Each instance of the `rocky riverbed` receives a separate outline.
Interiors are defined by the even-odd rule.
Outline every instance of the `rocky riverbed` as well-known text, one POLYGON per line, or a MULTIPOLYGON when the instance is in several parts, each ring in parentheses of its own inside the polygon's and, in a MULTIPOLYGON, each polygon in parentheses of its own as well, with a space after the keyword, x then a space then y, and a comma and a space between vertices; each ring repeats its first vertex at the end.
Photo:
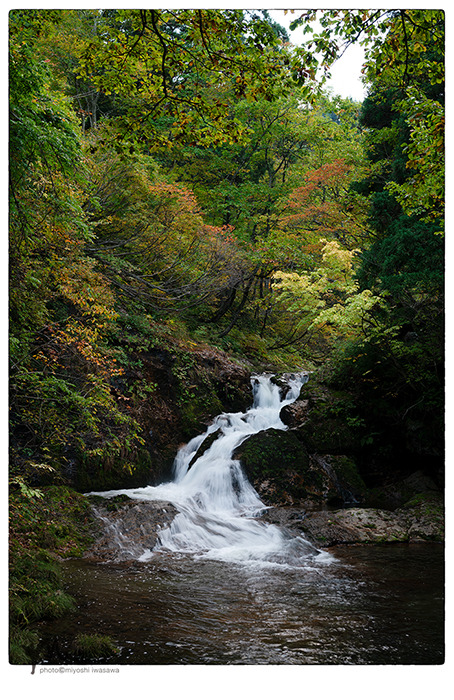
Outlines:
MULTIPOLYGON (((416 495, 404 505, 394 510, 358 507, 329 510, 308 510, 286 506, 269 508, 261 515, 261 519, 284 528, 296 534, 301 534, 315 545, 322 548, 338 545, 408 542, 444 542, 444 509, 441 495, 429 492, 416 495)), ((122 495, 109 500, 91 497, 95 514, 99 523, 99 534, 94 544, 85 554, 86 558, 98 561, 121 561, 136 560, 155 546, 159 531, 170 524, 178 511, 171 503, 164 501, 146 501, 132 500, 122 495)))

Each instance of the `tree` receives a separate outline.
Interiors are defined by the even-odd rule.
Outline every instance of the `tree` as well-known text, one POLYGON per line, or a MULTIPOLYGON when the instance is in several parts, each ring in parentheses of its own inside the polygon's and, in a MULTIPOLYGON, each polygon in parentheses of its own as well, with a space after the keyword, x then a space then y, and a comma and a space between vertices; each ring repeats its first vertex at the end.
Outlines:
POLYGON ((80 55, 80 75, 91 80, 94 86, 106 95, 135 95, 136 99, 131 107, 117 119, 117 129, 126 142, 138 139, 145 140, 152 150, 167 148, 180 141, 203 144, 234 143, 247 137, 247 131, 231 113, 225 96, 232 95, 254 101, 262 96, 273 101, 277 90, 280 94, 302 80, 301 52, 290 52, 280 48, 281 38, 273 25, 258 11, 228 10, 119 10, 108 17, 100 16, 96 37, 87 38, 80 55))
POLYGON ((51 80, 48 62, 39 49, 46 37, 52 15, 39 11, 28 12, 18 10, 10 14, 10 169, 9 173, 10 217, 10 304, 12 323, 11 331, 12 353, 26 353, 31 332, 45 321, 46 311, 43 301, 49 289, 48 269, 38 261, 46 257, 48 262, 56 250, 62 250, 67 244, 65 237, 70 226, 75 245, 86 240, 88 233, 82 210, 77 174, 82 159, 73 116, 59 93, 51 90, 51 80), (66 185, 71 178, 71 186, 66 185))
POLYGON ((329 343, 324 349, 325 354, 334 344, 337 346, 367 334, 370 323, 369 317, 371 309, 382 304, 382 300, 367 289, 360 290, 358 282, 354 279, 354 258, 358 251, 345 249, 336 241, 322 240, 321 259, 318 265, 313 270, 302 273, 277 271, 275 275, 274 288, 280 303, 293 317, 293 330, 288 342, 301 342, 305 345, 312 341, 311 345, 316 352, 316 346, 323 339, 329 343))
MULTIPOLYGON (((320 256, 319 237, 338 236, 351 241, 365 235, 360 221, 364 218, 362 198, 348 190, 348 184, 365 168, 358 124, 358 104, 320 95, 310 106, 302 102, 302 96, 296 88, 292 97, 277 97, 273 102, 237 100, 232 105, 235 114, 250 132, 249 144, 226 144, 203 148, 183 144, 167 155, 158 154, 157 158, 167 176, 188 184, 194 189, 209 221, 217 225, 229 225, 250 259, 256 262, 255 281, 239 276, 238 281, 243 314, 248 311, 263 334, 266 326, 271 327, 277 313, 282 317, 282 309, 272 297, 272 275, 277 270, 303 270, 315 265, 320 256)), ((235 293, 223 298, 215 318, 234 309, 235 293)))
POLYGON ((364 221, 364 207, 359 199, 352 196, 349 186, 358 172, 346 163, 345 159, 338 159, 319 168, 305 173, 305 184, 297 188, 290 195, 286 209, 280 219, 280 224, 285 230, 297 232, 305 241, 316 240, 326 236, 332 239, 337 239, 344 245, 364 243, 366 239, 366 231, 364 221))
POLYGON ((46 41, 55 22, 61 20, 61 13, 17 10, 10 14, 10 377, 10 392, 13 469, 29 475, 37 470, 32 465, 48 463, 58 475, 69 466, 76 450, 82 452, 93 450, 117 451, 140 442, 137 425, 119 409, 111 392, 111 380, 121 371, 105 340, 116 319, 115 302, 109 283, 85 251, 94 235, 84 210, 86 174, 77 122, 61 92, 46 52, 46 41))
POLYGON ((164 181, 157 166, 149 157, 134 155, 128 158, 112 153, 110 149, 100 147, 90 157, 92 177, 87 209, 95 234, 94 242, 86 248, 87 252, 98 261, 100 268, 116 290, 119 297, 130 303, 134 300, 143 304, 151 311, 166 311, 200 305, 221 293, 235 271, 239 256, 229 236, 230 229, 206 224, 196 198, 189 188, 164 181))
POLYGON ((361 252, 357 275, 360 291, 370 290, 382 302, 371 307, 366 314, 366 332, 356 338, 337 361, 333 376, 345 387, 354 384, 357 402, 366 417, 367 430, 372 436, 376 458, 386 459, 393 469, 420 466, 438 480, 443 437, 443 243, 439 234, 443 227, 443 125, 444 27, 443 14, 436 10, 403 10, 399 11, 331 11, 322 18, 323 32, 314 40, 325 52, 326 61, 331 60, 331 53, 342 35, 346 43, 361 37, 367 48, 364 73, 371 87, 361 111, 361 122, 366 134, 370 171, 367 177, 352 186, 360 195, 370 200, 369 225, 372 244, 361 252), (342 19, 336 32, 333 25, 342 19))
POLYGON ((444 13, 440 10, 341 10, 323 11, 311 10, 295 20, 291 28, 312 21, 319 16, 322 30, 308 45, 322 52, 322 65, 328 70, 333 61, 353 42, 360 41, 366 48, 366 62, 363 70, 365 79, 377 93, 392 95, 393 109, 401 114, 408 127, 407 140, 401 145, 407 159, 408 176, 403 183, 394 182, 389 186, 406 213, 421 215, 428 221, 442 220, 444 205, 444 13))

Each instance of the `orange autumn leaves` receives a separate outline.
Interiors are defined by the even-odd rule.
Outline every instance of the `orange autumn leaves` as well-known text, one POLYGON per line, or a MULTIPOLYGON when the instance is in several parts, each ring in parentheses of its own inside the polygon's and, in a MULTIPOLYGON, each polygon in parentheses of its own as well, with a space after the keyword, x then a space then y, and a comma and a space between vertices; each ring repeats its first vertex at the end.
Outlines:
POLYGON ((347 163, 346 159, 339 158, 310 171, 305 174, 303 184, 292 192, 280 222, 281 226, 290 231, 298 230, 308 232, 311 238, 327 237, 336 239, 345 244, 356 240, 364 234, 364 228, 362 222, 361 203, 354 199, 348 188, 354 177, 353 167, 347 163))

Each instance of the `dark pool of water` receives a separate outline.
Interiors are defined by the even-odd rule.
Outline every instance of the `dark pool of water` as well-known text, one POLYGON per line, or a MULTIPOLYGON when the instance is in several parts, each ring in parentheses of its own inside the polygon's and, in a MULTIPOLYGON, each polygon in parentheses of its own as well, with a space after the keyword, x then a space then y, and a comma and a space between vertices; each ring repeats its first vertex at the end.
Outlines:
POLYGON ((441 664, 444 658, 444 623, 443 548, 439 545, 415 545, 360 546, 331 549, 337 561, 328 565, 314 564, 302 569, 257 568, 162 554, 145 563, 117 564, 97 564, 73 559, 65 563, 67 590, 78 599, 77 613, 41 626, 45 657, 40 663, 56 664, 75 663, 70 651, 72 641, 78 633, 109 635, 121 649, 118 657, 103 659, 101 663, 153 665, 159 664, 441 664))

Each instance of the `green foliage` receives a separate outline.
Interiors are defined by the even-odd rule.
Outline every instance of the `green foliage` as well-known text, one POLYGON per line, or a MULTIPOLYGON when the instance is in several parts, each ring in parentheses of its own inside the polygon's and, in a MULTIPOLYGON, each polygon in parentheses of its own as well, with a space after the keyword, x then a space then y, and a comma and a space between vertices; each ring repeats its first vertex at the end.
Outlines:
POLYGON ((443 449, 443 277, 444 249, 439 234, 442 228, 443 170, 443 17, 439 11, 410 11, 402 10, 387 16, 388 31, 371 42, 366 72, 372 87, 362 109, 361 122, 367 129, 368 155, 372 165, 369 177, 354 187, 363 196, 370 196, 370 225, 373 230, 372 246, 361 252, 357 275, 360 290, 369 289, 383 301, 370 309, 365 335, 354 340, 343 355, 337 356, 333 377, 341 386, 355 385, 358 405, 366 418, 364 448, 377 459, 385 460, 397 470, 405 463, 419 464, 423 460, 425 470, 431 470, 435 479, 439 478, 440 459, 443 449))
POLYGON ((388 291, 397 298, 402 299, 410 295, 422 301, 422 295, 431 295, 436 298, 443 288, 444 268, 444 246, 440 238, 434 235, 437 229, 436 225, 432 225, 402 215, 388 222, 386 237, 378 240, 362 255, 362 265, 359 277, 361 284, 370 285, 376 284, 379 289, 388 291))
POLYGON ((27 354, 34 331, 45 323, 48 317, 46 301, 50 295, 62 250, 76 247, 79 241, 86 242, 87 230, 82 211, 77 182, 81 156, 72 115, 61 94, 55 94, 49 87, 49 69, 38 47, 46 28, 47 15, 38 11, 30 16, 26 11, 13 11, 10 16, 10 250, 11 275, 10 280, 11 349, 13 360, 27 354), (53 270, 48 269, 52 260, 53 270))
MULTIPOLYGON (((394 193, 404 212, 410 216, 415 215, 422 216, 424 220, 430 222, 437 221, 443 217, 444 207, 444 180, 445 176, 444 161, 444 107, 439 100, 434 100, 427 97, 421 89, 414 87, 408 89, 406 99, 401 102, 399 106, 400 111, 408 115, 408 122, 411 128, 409 143, 403 148, 408 158, 406 167, 411 170, 411 175, 400 185, 394 182, 389 183, 388 187, 390 191, 394 193)), ((439 234, 443 233, 439 224, 439 234)))
POLYGON ((44 486, 39 490, 28 487, 21 479, 13 479, 11 483, 9 544, 10 586, 10 661, 14 664, 33 663, 36 659, 39 637, 33 630, 34 623, 42 619, 59 617, 75 609, 75 601, 65 593, 61 569, 58 562, 59 557, 80 556, 92 540, 93 523, 88 501, 84 497, 65 487, 44 486))
MULTIPOLYGON (((365 77, 375 95, 373 111, 368 115, 370 125, 377 129, 377 120, 382 118, 381 97, 392 96, 392 104, 388 104, 388 122, 395 121, 391 114, 400 116, 407 129, 407 138, 401 144, 408 171, 403 181, 395 180, 388 185, 407 215, 421 215, 430 222, 442 219, 444 207, 444 59, 445 43, 444 36, 445 18, 442 10, 425 10, 404 9, 400 10, 336 10, 326 11, 310 10, 294 21, 293 26, 319 18, 321 29, 311 44, 323 53, 322 63, 328 68, 339 53, 352 43, 359 40, 366 47, 365 77)), ((439 233, 443 227, 439 222, 439 233)), ((377 134, 374 139, 377 144, 377 134)))
POLYGON ((247 130, 228 110, 228 96, 233 95, 253 101, 263 96, 268 100, 302 82, 299 52, 291 53, 281 43, 279 33, 260 11, 234 10, 120 10, 113 13, 102 13, 98 16, 95 34, 87 39, 80 53, 80 75, 91 80, 98 90, 108 95, 136 95, 132 107, 118 120, 117 127, 120 138, 130 142, 135 139, 151 138, 153 150, 168 148, 181 141, 203 145, 235 142, 247 137, 247 130), (158 128, 163 119, 169 116, 165 131, 158 128), (142 110, 141 119, 137 120, 137 104, 142 110))
MULTIPOLYGON (((54 15, 40 12, 13 11, 10 18, 11 105, 10 250, 11 416, 13 436, 26 435, 25 442, 33 446, 35 461, 39 462, 44 449, 51 454, 49 465, 58 471, 68 463, 67 455, 77 449, 117 450, 139 439, 132 422, 117 407, 110 390, 110 380, 119 371, 106 344, 106 334, 115 321, 114 299, 105 278, 97 270, 94 261, 86 256, 84 248, 93 236, 82 205, 85 198, 82 161, 83 155, 75 121, 62 94, 51 89, 50 59, 45 58, 45 43, 54 15), (127 424, 132 433, 124 431, 127 424)), ((28 470, 28 461, 19 448, 16 452, 21 470, 28 470)))
MULTIPOLYGON (((424 209, 405 208, 403 188, 413 187, 426 142, 440 130, 440 24, 438 11, 327 11, 321 14, 321 31, 311 39, 328 65, 340 40, 350 43, 358 33, 368 48, 367 78, 374 83, 362 111, 365 134, 358 123, 358 104, 319 94, 309 100, 306 84, 315 75, 316 63, 305 49, 283 47, 284 34, 260 11, 200 10, 122 10, 118 11, 12 11, 10 18, 12 133, 12 244, 13 274, 11 287, 12 435, 21 436, 16 479, 34 471, 30 463, 51 465, 54 477, 82 455, 112 463, 139 452, 144 441, 134 416, 157 388, 139 377, 143 354, 163 340, 154 323, 165 321, 170 336, 190 347, 192 334, 253 358, 253 362, 285 364, 313 351, 319 359, 346 342, 355 342, 391 328, 417 323, 410 309, 423 300, 428 310, 438 295, 442 249, 431 234, 439 225, 420 221, 436 208, 433 193, 440 170, 428 172, 429 189, 417 191, 424 209), (363 217, 370 192, 373 245, 365 251, 371 236, 363 217), (366 133, 371 167, 365 163, 362 147, 366 133), (81 94, 86 88, 93 98, 92 110, 81 94), (361 269, 357 272, 356 247, 361 249, 361 269), (368 179, 351 189, 353 177, 368 179), (383 310, 386 301, 395 313, 383 310)), ((191 401, 191 384, 182 380, 181 391, 191 401)), ((317 12, 308 10, 303 21, 314 19, 317 12)))
POLYGON ((18 627, 14 626, 10 628, 9 635, 9 660, 12 665, 24 665, 32 663, 32 658, 36 652, 39 642, 39 637, 37 633, 30 630, 25 630, 18 627))
POLYGON ((104 660, 115 657, 119 652, 118 648, 109 636, 105 635, 93 634, 92 635, 80 633, 76 637, 72 645, 73 650, 76 658, 86 662, 93 662, 101 659, 104 660))

